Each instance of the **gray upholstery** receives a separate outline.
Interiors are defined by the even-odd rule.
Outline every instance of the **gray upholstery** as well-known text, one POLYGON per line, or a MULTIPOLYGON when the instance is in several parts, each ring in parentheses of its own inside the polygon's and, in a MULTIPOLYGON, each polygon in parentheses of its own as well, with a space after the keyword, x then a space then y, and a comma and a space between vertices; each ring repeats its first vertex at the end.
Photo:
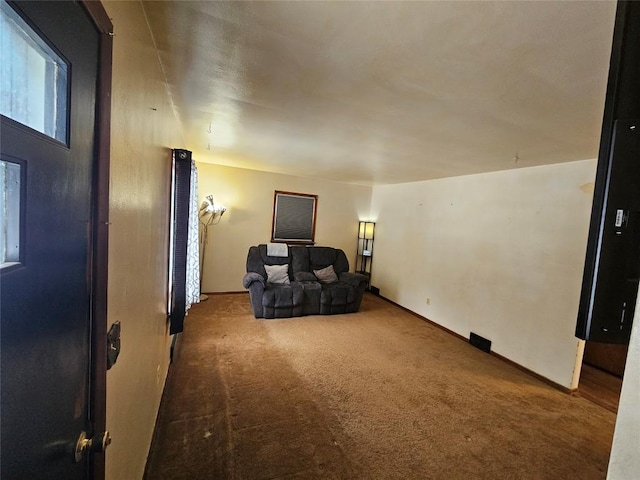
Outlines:
POLYGON ((302 315, 303 307, 303 288, 301 284, 295 282, 288 285, 272 285, 264 290, 262 297, 263 314, 264 318, 282 318, 302 315))
POLYGON ((266 244, 250 247, 247 259, 247 273, 243 280, 244 287, 249 289, 252 308, 256 318, 280 318, 305 315, 350 313, 358 311, 366 288, 367 278, 362 275, 348 272, 349 264, 343 250, 327 247, 289 246, 289 257, 273 257, 267 255, 266 244), (290 285, 272 284, 268 283, 264 265, 282 265, 288 263, 290 285), (338 277, 338 282, 320 284, 312 271, 325 268, 331 264, 338 277))
POLYGON ((267 276, 264 265, 289 265, 289 279, 293 278, 291 271, 291 256, 283 257, 267 256, 266 244, 250 247, 247 259, 247 273, 243 279, 243 284, 245 288, 249 289, 252 308, 256 318, 281 318, 302 315, 303 305, 303 289, 301 284, 297 282, 292 282, 288 285, 274 284, 267 283, 267 276))
POLYGON ((302 315, 315 315, 320 313, 320 302, 322 289, 320 283, 313 281, 305 281, 301 283, 304 289, 303 310, 302 315))
POLYGON ((289 250, 289 257, 283 257, 267 256, 267 246, 263 243, 262 245, 250 247, 247 260, 247 272, 254 272, 260 274, 265 280, 267 277, 264 267, 265 264, 270 265, 278 265, 289 264, 289 273, 290 279, 293 279, 291 266, 292 262, 291 255, 291 247, 289 250))
POLYGON ((345 254, 342 250, 329 247, 317 247, 293 246, 290 249, 293 260, 293 270, 294 274, 301 271, 308 272, 322 269, 332 264, 338 277, 342 272, 348 272, 349 268, 349 264, 345 254))

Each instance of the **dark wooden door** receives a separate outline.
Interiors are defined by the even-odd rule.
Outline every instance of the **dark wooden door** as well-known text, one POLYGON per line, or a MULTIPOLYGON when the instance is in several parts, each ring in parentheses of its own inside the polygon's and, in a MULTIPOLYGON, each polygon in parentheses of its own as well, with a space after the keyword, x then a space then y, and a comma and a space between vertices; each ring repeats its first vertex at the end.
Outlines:
POLYGON ((5 215, 3 230, 13 230, 13 234, 3 237, 10 256, 5 255, 0 273, 1 365, 1 465, 0 476, 3 480, 24 479, 75 480, 90 478, 90 461, 86 458, 74 462, 74 448, 81 431, 93 436, 91 403, 92 373, 91 365, 92 305, 94 298, 94 174, 96 166, 96 105, 100 36, 86 10, 77 2, 17 2, 8 4, 2 0, 3 18, 2 35, 8 35, 11 27, 12 44, 3 36, 3 82, 9 82, 10 75, 18 75, 11 85, 3 84, 3 108, 0 129, 2 166, 12 175, 5 176, 3 211, 5 215), (6 101, 7 90, 12 95, 11 104, 6 101), (35 85, 36 77, 41 79, 42 86, 35 85), (26 74, 14 73, 21 68, 26 70, 26 74), (8 71, 9 55, 14 56, 8 71))

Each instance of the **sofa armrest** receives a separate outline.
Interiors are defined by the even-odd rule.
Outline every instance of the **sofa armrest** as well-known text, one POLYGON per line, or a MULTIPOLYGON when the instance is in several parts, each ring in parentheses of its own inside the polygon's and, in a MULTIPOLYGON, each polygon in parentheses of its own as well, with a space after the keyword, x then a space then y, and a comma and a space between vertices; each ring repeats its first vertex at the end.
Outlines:
POLYGON ((361 274, 348 272, 344 272, 340 274, 339 279, 340 281, 351 285, 357 287, 364 283, 366 284, 368 280, 367 276, 361 274))
POLYGON ((316 277, 313 273, 309 272, 301 271, 300 272, 296 272, 294 275, 295 281, 300 282, 304 282, 317 281, 316 277))
POLYGON ((243 280, 243 284, 244 288, 249 289, 252 283, 257 282, 261 283, 263 288, 264 288, 265 284, 265 280, 260 274, 253 272, 249 272, 244 276, 243 280))

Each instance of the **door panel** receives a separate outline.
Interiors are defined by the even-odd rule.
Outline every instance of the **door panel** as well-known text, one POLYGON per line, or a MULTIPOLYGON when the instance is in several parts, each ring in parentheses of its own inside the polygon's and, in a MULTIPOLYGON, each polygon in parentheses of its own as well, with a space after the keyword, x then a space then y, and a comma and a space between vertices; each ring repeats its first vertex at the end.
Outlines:
POLYGON ((82 6, 74 2, 18 2, 12 5, 69 64, 68 146, 4 116, 1 120, 0 138, 2 160, 19 163, 24 170, 24 195, 21 202, 21 218, 24 234, 20 240, 20 261, 17 266, 0 271, 1 367, 1 479, 59 479, 72 480, 88 478, 89 464, 86 459, 78 463, 72 461, 73 448, 81 431, 93 433, 89 408, 91 366, 90 359, 91 323, 93 170, 95 166, 95 144, 96 92, 99 52, 99 35, 82 6))

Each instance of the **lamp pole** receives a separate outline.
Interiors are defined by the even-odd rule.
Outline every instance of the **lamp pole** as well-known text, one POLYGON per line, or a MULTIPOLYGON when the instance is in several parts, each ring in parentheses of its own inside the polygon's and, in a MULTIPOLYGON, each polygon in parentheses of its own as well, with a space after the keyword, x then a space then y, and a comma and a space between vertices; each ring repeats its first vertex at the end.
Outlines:
POLYGON ((203 276, 205 255, 208 241, 208 230, 209 226, 217 224, 227 209, 222 205, 216 206, 214 203, 212 195, 207 195, 200 208, 199 216, 200 224, 203 226, 201 234, 200 232, 202 254, 200 262, 200 301, 205 301, 208 299, 208 295, 202 293, 203 276))
POLYGON ((210 224, 212 216, 205 224, 201 222, 203 226, 201 247, 202 245, 202 257, 200 263, 200 298, 199 296, 200 301, 204 301, 208 300, 208 295, 202 293, 203 274, 204 268, 204 263, 206 251, 206 246, 208 238, 208 228, 210 224))

